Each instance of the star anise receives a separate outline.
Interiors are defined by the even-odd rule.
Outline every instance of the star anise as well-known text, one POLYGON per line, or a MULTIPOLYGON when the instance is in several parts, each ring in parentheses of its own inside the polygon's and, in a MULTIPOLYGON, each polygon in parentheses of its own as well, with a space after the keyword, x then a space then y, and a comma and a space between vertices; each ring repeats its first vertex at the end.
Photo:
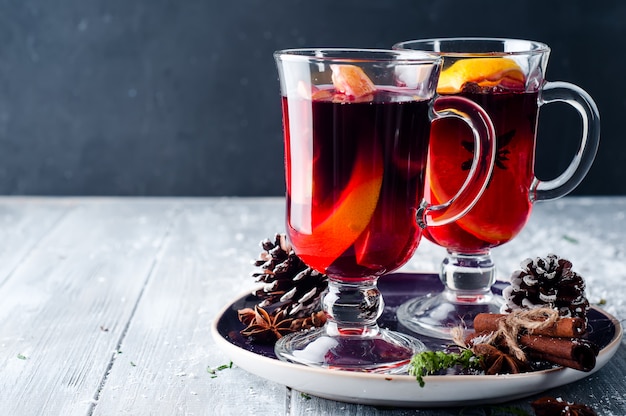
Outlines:
POLYGON ((568 402, 560 398, 544 397, 532 402, 531 405, 536 415, 537 416, 553 416, 557 415, 568 416, 597 416, 597 413, 590 407, 584 404, 568 402))
POLYGON ((240 332, 243 336, 248 337, 258 342, 265 343, 270 343, 293 331, 291 327, 293 319, 285 317, 286 313, 282 311, 277 312, 275 315, 271 315, 264 309, 256 305, 253 311, 250 307, 238 311, 239 320, 248 326, 240 332))
POLYGON ((477 355, 481 357, 481 365, 486 375, 503 374, 516 374, 527 371, 529 370, 529 366, 515 357, 504 352, 492 345, 483 343, 474 345, 471 349, 477 355))
POLYGON ((238 319, 247 327, 239 332, 244 336, 261 343, 272 343, 286 334, 299 331, 323 326, 326 321, 326 314, 322 311, 313 312, 308 316, 296 318, 286 318, 286 310, 275 310, 271 313, 256 305, 254 309, 250 308, 246 308, 238 310, 238 319))
MULTIPOLYGON (((506 148, 515 135, 516 131, 515 129, 496 137, 497 153, 496 158, 494 163, 497 168, 503 169, 507 169, 506 165, 503 163, 509 160, 507 156, 511 153, 506 148)), ((471 153, 474 153, 474 142, 467 141, 463 141, 462 145, 465 149, 471 153)), ((472 158, 462 163, 462 170, 468 170, 471 168, 472 158)))

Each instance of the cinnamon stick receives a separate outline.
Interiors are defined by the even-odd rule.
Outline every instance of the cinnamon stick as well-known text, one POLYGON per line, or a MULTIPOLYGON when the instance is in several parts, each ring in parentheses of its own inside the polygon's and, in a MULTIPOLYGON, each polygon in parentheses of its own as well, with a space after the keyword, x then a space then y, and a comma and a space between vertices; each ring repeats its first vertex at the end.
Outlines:
MULTIPOLYGON (((571 338, 576 338, 580 337, 586 332, 587 328, 585 320, 580 318, 571 318, 561 317, 556 321, 554 325, 544 328, 539 328, 532 331, 533 335, 541 335, 554 337, 571 338)), ((481 313, 474 318, 474 329, 477 333, 497 331, 499 322, 508 316, 505 314, 481 313)))
POLYGON ((532 353, 528 355, 535 360, 555 364, 559 366, 566 367, 585 372, 591 371, 595 366, 595 359, 591 362, 587 363, 583 363, 573 360, 569 360, 562 357, 558 357, 552 356, 545 354, 538 354, 532 353))
POLYGON ((565 414, 583 416, 597 416, 597 413, 590 407, 585 404, 565 401, 560 398, 547 397, 543 397, 532 402, 531 404, 536 416, 567 415, 565 414))
POLYGON ((520 344, 525 347, 528 355, 536 359, 549 362, 587 372, 592 370, 595 367, 598 351, 597 347, 585 339, 573 338, 569 339, 534 335, 522 335, 519 339, 520 344))

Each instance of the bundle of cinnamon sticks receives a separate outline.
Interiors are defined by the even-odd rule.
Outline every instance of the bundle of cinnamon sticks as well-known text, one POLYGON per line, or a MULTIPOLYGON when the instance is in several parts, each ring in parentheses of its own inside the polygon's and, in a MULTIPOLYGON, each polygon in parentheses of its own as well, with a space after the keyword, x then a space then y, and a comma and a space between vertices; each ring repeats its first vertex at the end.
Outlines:
MULTIPOLYGON (((544 361, 586 372, 590 371, 595 367, 596 359, 599 349, 591 342, 584 338, 587 328, 586 320, 581 318, 558 317, 554 322, 548 325, 529 325, 530 328, 523 325, 513 334, 519 348, 525 355, 527 360, 544 361)), ((508 319, 509 314, 501 314, 483 313, 476 316, 474 320, 474 326, 475 334, 471 335, 469 341, 490 333, 503 333, 504 322, 508 319)), ((500 338, 506 338, 506 333, 500 338)))

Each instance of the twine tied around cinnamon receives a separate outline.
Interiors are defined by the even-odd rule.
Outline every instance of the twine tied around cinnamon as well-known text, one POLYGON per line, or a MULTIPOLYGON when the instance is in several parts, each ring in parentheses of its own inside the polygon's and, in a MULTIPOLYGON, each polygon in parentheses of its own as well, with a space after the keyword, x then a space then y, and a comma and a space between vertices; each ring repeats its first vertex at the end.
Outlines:
MULTIPOLYGON (((521 361, 526 361, 526 355, 520 346, 518 340, 518 336, 520 332, 525 331, 530 334, 537 330, 541 330, 553 326, 559 318, 559 312, 551 308, 534 308, 536 309, 519 310, 515 310, 499 319, 497 330, 479 337, 481 343, 493 345, 497 343, 503 343, 514 357, 521 361)), ((454 341, 457 345, 466 346, 462 328, 454 328, 452 332, 454 341)))

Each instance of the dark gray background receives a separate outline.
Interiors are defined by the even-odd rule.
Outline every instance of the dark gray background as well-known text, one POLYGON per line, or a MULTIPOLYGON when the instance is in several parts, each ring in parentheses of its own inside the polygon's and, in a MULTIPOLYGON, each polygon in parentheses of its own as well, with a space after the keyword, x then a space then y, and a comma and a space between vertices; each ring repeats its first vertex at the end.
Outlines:
MULTIPOLYGON (((233 0, 0 0, 0 194, 105 195, 280 195, 284 193, 282 142, 278 82, 271 52, 280 48, 314 46, 389 47, 398 40, 440 36, 485 36, 516 37, 544 41, 553 48, 547 78, 574 82, 588 91, 596 99, 602 117, 602 142, 591 173, 574 193, 581 194, 626 194, 626 138, 622 132, 626 116, 626 2, 620 0, 526 1, 315 0, 311 1, 233 0)), ((579 130, 579 118, 559 104, 545 107, 541 115, 537 173, 545 180, 564 170, 572 154, 579 130)))

